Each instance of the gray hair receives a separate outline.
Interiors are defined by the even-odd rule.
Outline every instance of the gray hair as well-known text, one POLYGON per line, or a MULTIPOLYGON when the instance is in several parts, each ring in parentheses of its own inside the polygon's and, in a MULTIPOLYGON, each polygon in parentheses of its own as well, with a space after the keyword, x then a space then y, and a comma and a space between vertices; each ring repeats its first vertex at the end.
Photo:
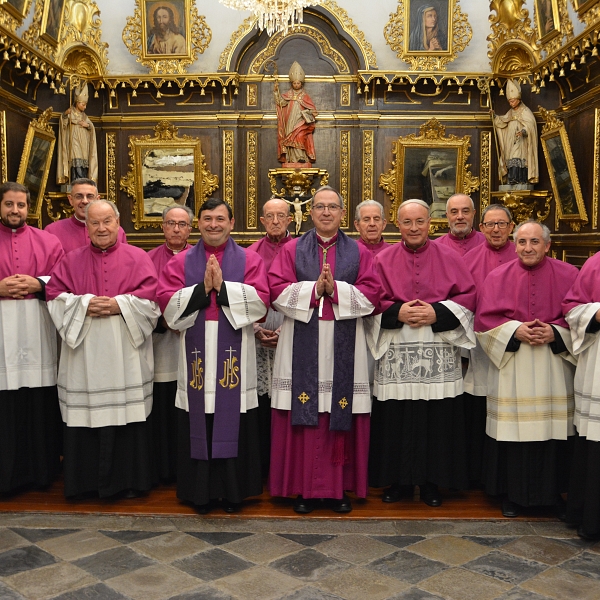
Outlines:
POLYGON ((500 210, 504 211, 509 221, 512 222, 513 218, 511 213, 509 209, 505 206, 500 204, 492 204, 487 206, 482 213, 481 218, 481 223, 485 223, 484 218, 487 212, 495 210, 500 210))
POLYGON ((427 210, 428 216, 430 216, 430 206, 424 201, 420 199, 407 199, 401 203, 397 213, 399 219, 400 210, 405 206, 409 204, 416 204, 423 207, 427 210))
POLYGON ((95 199, 88 203, 85 207, 85 214, 86 222, 88 218, 89 208, 94 205, 101 204, 105 204, 111 207, 114 213, 116 218, 120 218, 120 214, 117 207, 115 203, 104 199, 95 199))
POLYGON ((540 226, 542 230, 542 237, 545 243, 551 243, 551 234, 550 230, 547 226, 540 222, 533 219, 530 219, 518 224, 513 233, 513 238, 515 241, 517 240, 519 231, 522 226, 529 224, 536 224, 540 226))
POLYGON ((446 203, 446 211, 448 211, 450 201, 455 198, 462 197, 468 198, 470 200, 473 210, 475 210, 475 206, 473 201, 471 197, 466 194, 462 193, 456 193, 449 197, 446 203))
POLYGON ((163 221, 165 221, 169 212, 174 209, 179 209, 183 210, 188 214, 190 221, 190 225, 193 223, 194 215, 193 211, 187 206, 183 205, 178 205, 176 206, 170 206, 165 208, 162 213, 162 217, 163 221))
POLYGON ((360 221, 360 212, 361 208, 368 206, 377 206, 380 210, 382 219, 385 219, 384 208, 382 204, 372 199, 368 199, 361 202, 356 206, 355 215, 355 221, 360 221))
POLYGON ((316 196, 321 192, 326 191, 330 191, 334 192, 337 196, 340 203, 341 208, 344 209, 345 205, 344 206, 344 201, 342 197, 339 192, 332 187, 327 185, 321 187, 317 190, 313 196, 313 204, 314 204, 316 196))
POLYGON ((267 200, 263 206, 262 211, 264 217, 265 213, 265 207, 267 203, 273 200, 278 200, 284 203, 286 207, 287 216, 291 215, 290 214, 290 203, 284 199, 276 196, 273 196, 267 200))

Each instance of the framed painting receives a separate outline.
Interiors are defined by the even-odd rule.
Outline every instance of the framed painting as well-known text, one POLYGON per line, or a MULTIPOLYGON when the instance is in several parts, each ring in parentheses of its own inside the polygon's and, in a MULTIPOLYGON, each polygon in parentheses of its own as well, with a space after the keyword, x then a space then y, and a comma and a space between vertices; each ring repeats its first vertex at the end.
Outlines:
POLYGON ((547 120, 542 131, 541 140, 545 158, 556 203, 556 222, 564 221, 568 223, 573 230, 579 232, 581 225, 588 224, 588 218, 568 137, 564 124, 552 111, 547 111, 540 106, 541 115, 547 120))
POLYGON ((599 0, 571 0, 572 4, 574 8, 577 12, 579 18, 582 18, 585 13, 594 6, 598 4, 599 0))
POLYGON ((452 10, 452 0, 410 0, 406 14, 406 52, 445 53, 450 51, 451 35, 450 27, 452 10))
POLYGON ((44 3, 43 12, 40 30, 40 37, 55 47, 57 46, 60 39, 61 27, 63 20, 63 14, 65 6, 65 0, 45 0, 44 3))
POLYGON ((33 0, 0 0, 0 7, 7 11, 7 12, 20 21, 22 21, 27 15, 30 9, 33 0))
POLYGON ((51 107, 44 111, 40 117, 29 124, 16 182, 23 184, 29 189, 31 197, 28 219, 36 219, 40 222, 44 194, 56 139, 54 132, 49 124, 52 113, 51 107))
POLYGON ((218 187, 218 177, 208 171, 202 151, 200 139, 185 135, 180 137, 177 128, 164 119, 155 126, 155 136, 130 136, 129 140, 130 172, 120 180, 120 185, 134 200, 134 228, 139 229, 143 227, 159 227, 162 222, 162 212, 166 207, 187 206, 197 215, 199 207, 218 187))
POLYGON ((189 18, 191 0, 141 0, 143 56, 146 59, 166 58, 164 57, 180 58, 187 57, 190 53, 191 24, 189 18))
POLYGON ((550 40, 560 34, 560 17, 558 5, 558 0, 534 0, 535 14, 535 23, 540 42, 543 46, 550 40))
POLYGON ((479 188, 479 179, 471 175, 466 162, 470 153, 470 136, 459 137, 452 135, 447 136, 443 125, 437 119, 433 119, 421 126, 419 135, 413 134, 401 137, 394 143, 392 151, 394 155, 393 166, 387 173, 380 175, 379 184, 392 198, 389 220, 396 222, 398 208, 405 199, 414 198, 423 199, 430 207, 431 219, 431 233, 447 227, 446 202, 455 192, 468 194, 479 188))

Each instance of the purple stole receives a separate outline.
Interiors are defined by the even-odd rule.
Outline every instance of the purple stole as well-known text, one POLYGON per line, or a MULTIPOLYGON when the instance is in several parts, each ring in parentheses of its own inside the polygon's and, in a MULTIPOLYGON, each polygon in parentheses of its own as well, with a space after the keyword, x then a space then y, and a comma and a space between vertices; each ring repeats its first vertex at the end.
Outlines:
MULTIPOLYGON (((233 458, 238 456, 238 441, 240 417, 240 382, 242 330, 235 331, 222 311, 218 310, 217 365, 223 364, 223 378, 217 380, 211 458, 233 458)), ((204 385, 204 369, 202 364, 205 360, 205 316, 200 313, 193 327, 189 328, 186 333, 186 358, 190 375, 187 387, 189 405, 191 458, 201 460, 209 460, 206 427, 204 385)), ((224 251, 221 267, 224 281, 243 282, 245 270, 246 254, 230 237, 224 251)), ((202 241, 187 252, 185 259, 185 286, 189 287, 195 284, 203 284, 205 271, 207 262, 204 243, 202 241)))
MULTIPOLYGON (((319 325, 318 310, 314 310, 309 323, 294 322, 293 360, 292 367, 292 425, 318 426, 318 347, 319 325)), ((356 322, 353 318, 348 320, 334 320, 334 360, 330 428, 334 431, 350 431, 352 423, 352 408, 354 381, 354 365, 356 322)), ((298 281, 316 281, 321 273, 319 250, 316 232, 313 228, 301 237, 296 245, 295 266, 298 281)), ((358 275, 360 255, 357 243, 338 230, 334 279, 354 284, 358 275)))

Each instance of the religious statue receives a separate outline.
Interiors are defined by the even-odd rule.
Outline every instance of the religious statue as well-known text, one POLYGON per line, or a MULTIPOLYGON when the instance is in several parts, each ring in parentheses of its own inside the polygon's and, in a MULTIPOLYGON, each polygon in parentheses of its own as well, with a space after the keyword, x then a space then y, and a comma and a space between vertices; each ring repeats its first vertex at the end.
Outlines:
POLYGON ((499 147, 499 171, 502 178, 506 178, 508 185, 533 184, 538 182, 538 137, 536 121, 534 116, 530 109, 521 102, 521 89, 519 83, 513 80, 508 80, 506 86, 506 95, 511 109, 503 116, 496 116, 492 109, 491 113, 499 147))
POLYGON ((289 72, 291 87, 287 92, 280 94, 277 79, 275 83, 275 99, 277 110, 278 136, 278 160, 286 167, 309 167, 316 159, 313 137, 315 118, 318 113, 312 100, 304 90, 305 73, 298 62, 293 62, 289 72))
POLYGON ((302 202, 299 197, 295 196, 293 200, 291 201, 285 198, 281 198, 293 208, 294 212, 293 216, 295 225, 295 235, 298 236, 299 235, 303 219, 302 206, 308 203, 312 199, 310 198, 302 202))
POLYGON ((74 89, 74 104, 61 115, 59 123, 57 179, 57 184, 66 184, 78 178, 84 177, 97 181, 98 173, 98 160, 95 130, 94 126, 85 113, 89 97, 87 84, 84 83, 74 89))

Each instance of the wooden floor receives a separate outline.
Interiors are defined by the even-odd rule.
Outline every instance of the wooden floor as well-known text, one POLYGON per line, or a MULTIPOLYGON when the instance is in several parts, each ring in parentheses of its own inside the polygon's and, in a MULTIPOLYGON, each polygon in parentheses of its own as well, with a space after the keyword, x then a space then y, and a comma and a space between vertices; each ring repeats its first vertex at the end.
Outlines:
MULTIPOLYGON (((44 491, 28 491, 8 497, 0 497, 0 512, 71 513, 88 514, 93 513, 108 514, 171 516, 198 515, 193 506, 179 501, 176 496, 175 485, 163 485, 155 488, 145 496, 133 499, 92 499, 76 501, 64 499, 62 479, 44 491)), ((483 491, 453 492, 442 490, 443 506, 436 508, 428 507, 416 497, 391 504, 381 502, 382 489, 371 489, 367 499, 353 499, 353 512, 340 516, 324 506, 315 510, 308 518, 377 519, 461 519, 494 520, 502 519, 499 500, 488 496, 483 491)), ((282 498, 273 498, 265 491, 261 496, 248 499, 243 503, 242 510, 230 516, 218 507, 209 513, 209 517, 238 518, 307 518, 292 512, 292 499, 282 498)), ((529 509, 518 519, 527 520, 555 520, 551 511, 546 509, 529 509)))

